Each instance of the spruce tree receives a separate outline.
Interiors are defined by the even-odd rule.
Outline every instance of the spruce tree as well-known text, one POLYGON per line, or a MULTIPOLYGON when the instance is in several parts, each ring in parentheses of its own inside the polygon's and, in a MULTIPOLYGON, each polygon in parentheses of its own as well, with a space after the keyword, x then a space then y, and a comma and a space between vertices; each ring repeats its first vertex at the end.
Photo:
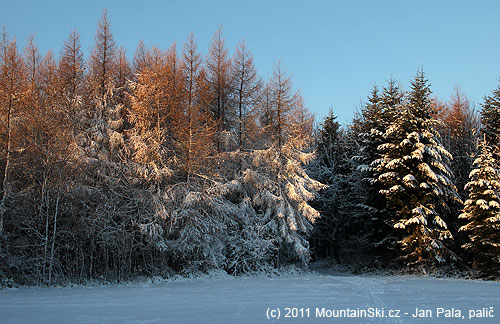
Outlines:
POLYGON ((367 254, 372 252, 368 245, 368 234, 373 229, 371 219, 373 215, 372 210, 365 205, 366 199, 369 195, 363 181, 364 174, 358 167, 358 163, 353 157, 359 154, 360 148, 359 144, 351 132, 342 129, 331 111, 325 119, 319 132, 317 148, 318 159, 310 166, 311 176, 329 186, 322 190, 315 202, 314 207, 321 211, 321 216, 315 224, 315 231, 313 235, 314 251, 317 257, 333 257, 338 263, 351 262, 363 263, 372 258, 367 258, 367 254))
POLYGON ((469 192, 469 199, 465 201, 465 205, 462 213, 458 218, 465 219, 468 223, 459 229, 469 234, 469 241, 461 246, 470 252, 473 260, 473 267, 481 272, 482 275, 498 277, 500 273, 500 177, 496 167, 497 163, 494 159, 491 148, 487 145, 486 141, 482 141, 480 154, 474 162, 475 167, 470 174, 470 180, 465 187, 469 192))
POLYGON ((361 147, 360 152, 355 158, 359 163, 358 169, 364 174, 364 181, 370 196, 367 198, 366 205, 377 210, 383 209, 385 204, 379 195, 375 180, 378 176, 376 169, 372 163, 380 157, 380 153, 378 147, 385 142, 384 135, 386 130, 395 120, 397 106, 401 103, 403 97, 403 93, 396 84, 395 79, 390 79, 387 85, 381 93, 375 85, 372 90, 367 103, 362 110, 360 118, 356 120, 351 130, 361 147))
POLYGON ((367 171, 371 170, 369 164, 374 160, 377 155, 377 147, 380 143, 384 132, 383 125, 383 111, 381 103, 380 89, 375 85, 372 90, 368 98, 368 102, 364 105, 358 118, 355 119, 351 128, 351 131, 358 140, 362 148, 360 154, 357 158, 360 163, 360 169, 367 171))
POLYGON ((393 253, 391 252, 397 244, 390 220, 387 216, 385 196, 379 192, 382 188, 377 179, 380 174, 376 167, 376 161, 382 156, 377 147, 385 142, 384 134, 387 128, 395 121, 397 110, 403 99, 403 93, 395 80, 391 78, 381 92, 375 85, 361 113, 360 119, 356 120, 351 130, 360 148, 354 157, 354 159, 358 165, 354 173, 358 173, 358 181, 359 203, 366 215, 364 222, 372 249, 370 249, 372 255, 384 258, 380 261, 385 262, 384 257, 392 260, 393 253))
POLYGON ((339 180, 338 174, 340 166, 343 160, 344 156, 342 155, 340 125, 336 120, 333 109, 330 109, 328 114, 324 119, 320 127, 317 137, 316 147, 317 157, 308 167, 309 174, 315 179, 328 186, 320 192, 318 196, 314 201, 313 206, 321 212, 321 217, 314 223, 314 230, 311 236, 312 247, 317 258, 333 257, 339 262, 338 241, 339 227, 342 226, 338 212, 339 202, 342 198, 339 195, 342 185, 339 180))
POLYGON ((384 88, 380 96, 378 104, 380 112, 379 120, 374 124, 378 127, 372 129, 370 133, 371 151, 370 163, 368 168, 369 176, 366 180, 368 186, 367 190, 369 194, 366 205, 371 207, 372 223, 371 227, 373 228, 370 239, 373 245, 375 255, 380 258, 383 264, 389 260, 393 261, 394 252, 397 248, 397 234, 393 230, 390 214, 387 210, 387 203, 385 195, 379 193, 383 188, 376 180, 380 175, 375 162, 382 156, 378 146, 385 142, 385 133, 390 126, 396 122, 405 94, 398 84, 397 80, 391 77, 384 88))
POLYGON ((491 95, 485 97, 484 102, 482 105, 483 108, 481 112, 481 121, 483 125, 482 131, 489 145, 494 144, 495 146, 498 142, 500 135, 500 84, 496 89, 492 91, 491 95))
POLYGON ((451 180, 451 173, 448 165, 451 155, 444 149, 439 140, 439 135, 436 129, 436 122, 433 118, 430 97, 431 90, 421 70, 411 84, 411 90, 408 95, 406 101, 399 105, 400 112, 398 117, 394 123, 388 127, 384 135, 385 143, 379 146, 380 158, 373 163, 379 175, 376 181, 382 186, 380 193, 386 196, 387 202, 387 208, 394 228, 406 230, 400 241, 404 259, 408 269, 412 270, 425 271, 436 262, 445 263, 447 255, 452 253, 445 247, 445 241, 453 238, 443 217, 447 209, 447 201, 458 198, 455 187, 451 180))

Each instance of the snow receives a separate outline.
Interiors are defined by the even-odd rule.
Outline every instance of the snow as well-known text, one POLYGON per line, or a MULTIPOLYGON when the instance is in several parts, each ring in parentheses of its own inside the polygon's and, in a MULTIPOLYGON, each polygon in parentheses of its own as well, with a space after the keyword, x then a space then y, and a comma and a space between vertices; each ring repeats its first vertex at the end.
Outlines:
POLYGON ((0 291, 0 323, 116 323, 124 324, 149 323, 320 323, 497 323, 500 316, 500 283, 410 276, 360 276, 326 272, 289 275, 277 277, 244 277, 236 278, 223 275, 215 278, 184 279, 154 283, 137 283, 128 285, 82 286, 63 288, 19 288, 0 291), (316 308, 323 309, 366 309, 370 307, 384 308, 386 314, 391 309, 400 310, 401 318, 316 318, 316 308), (286 307, 310 308, 310 318, 283 318, 286 307), (466 320, 453 318, 437 317, 436 308, 460 309, 466 320), (469 319, 469 311, 491 307, 494 311, 495 318, 469 319), (411 318, 417 307, 421 309, 431 309, 434 318, 411 318), (280 309, 282 318, 278 320, 267 320, 266 313, 268 309, 280 309))
POLYGON ((478 199, 476 202, 476 206, 477 205, 481 208, 485 210, 489 210, 489 207, 488 202, 482 199, 478 199))
POLYGON ((415 184, 413 183, 417 182, 417 179, 411 174, 409 174, 404 177, 403 176, 403 181, 406 186, 410 188, 415 188, 415 184))

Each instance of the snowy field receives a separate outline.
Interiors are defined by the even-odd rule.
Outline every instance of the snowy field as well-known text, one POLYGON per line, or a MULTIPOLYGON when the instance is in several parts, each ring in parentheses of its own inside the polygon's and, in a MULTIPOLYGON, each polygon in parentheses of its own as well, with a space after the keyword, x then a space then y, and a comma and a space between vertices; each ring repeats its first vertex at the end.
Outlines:
POLYGON ((0 323, 42 323, 46 324, 67 323, 115 323, 120 324, 155 323, 342 323, 500 323, 500 283, 475 281, 413 277, 388 277, 309 273, 270 278, 266 277, 252 277, 236 278, 225 276, 212 278, 182 279, 168 282, 102 286, 82 286, 62 288, 19 288, 0 291, 0 323), (426 318, 412 318, 417 307, 426 318), (457 317, 444 317, 451 314, 457 317), (469 315, 477 316, 469 319, 469 315))

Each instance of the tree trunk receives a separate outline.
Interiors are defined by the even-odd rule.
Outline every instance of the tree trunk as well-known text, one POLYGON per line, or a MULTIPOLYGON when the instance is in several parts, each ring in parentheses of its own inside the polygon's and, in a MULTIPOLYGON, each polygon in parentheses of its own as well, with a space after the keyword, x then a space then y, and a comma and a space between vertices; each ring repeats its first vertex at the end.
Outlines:
MULTIPOLYGON (((191 72, 190 78, 188 100, 188 139, 186 157, 186 182, 188 183, 190 182, 191 164, 191 159, 192 139, 192 105, 193 97, 192 99, 193 93, 193 80, 194 76, 191 72)), ((191 70, 192 72, 193 68, 191 65, 191 70)))
POLYGON ((8 196, 8 179, 11 156, 10 156, 12 141, 12 127, 11 123, 12 107, 12 90, 9 99, 8 109, 7 116, 7 141, 6 146, 7 144, 5 155, 5 164, 3 172, 2 192, 2 196, 0 202, 0 234, 4 233, 3 232, 5 211, 6 211, 5 203, 8 196))
POLYGON ((244 73, 242 72, 239 91, 239 100, 238 104, 239 114, 239 141, 238 145, 239 157, 239 168, 238 172, 241 172, 242 166, 242 158, 241 153, 242 155, 243 141, 243 109, 242 105, 243 95, 243 89, 244 73))
MULTIPOLYGON (((45 200, 45 227, 44 248, 44 254, 43 271, 43 275, 44 281, 46 280, 46 276, 47 256, 48 247, 49 233, 49 195, 48 190, 45 194, 45 190, 43 190, 42 201, 45 200), (46 196, 45 198, 43 197, 46 196)), ((44 183, 44 187, 47 180, 47 175, 45 175, 44 183)))
POLYGON ((52 282, 52 274, 54 258, 55 247, 55 243, 57 232, 57 224, 58 212, 60 197, 61 189, 62 167, 61 167, 59 171, 59 175, 57 191, 56 203, 55 207, 54 220, 54 226, 51 249, 51 255, 49 267, 49 286, 51 286, 52 282))

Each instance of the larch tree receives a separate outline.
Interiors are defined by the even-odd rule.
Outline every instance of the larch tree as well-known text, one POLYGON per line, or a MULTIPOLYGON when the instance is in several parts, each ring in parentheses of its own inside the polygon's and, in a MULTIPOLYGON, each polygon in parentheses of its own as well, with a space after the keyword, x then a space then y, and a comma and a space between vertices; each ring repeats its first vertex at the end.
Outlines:
POLYGON ((265 126, 272 129, 272 144, 276 145, 276 149, 280 157, 282 156, 283 145, 290 134, 290 119, 298 99, 298 93, 293 93, 292 82, 289 76, 284 71, 281 65, 281 61, 275 66, 270 82, 271 110, 270 114, 274 116, 274 120, 270 120, 271 124, 265 126))
POLYGON ((117 93, 115 96, 118 103, 124 103, 126 100, 126 89, 128 81, 133 79, 133 75, 132 68, 126 56, 126 51, 124 47, 118 47, 116 55, 116 62, 114 74, 114 80, 113 82, 116 88, 117 93))
POLYGON ((27 81, 29 89, 29 103, 27 103, 32 109, 36 109, 38 105, 38 99, 40 87, 39 67, 40 67, 41 58, 38 47, 35 42, 34 36, 30 36, 24 50, 24 65, 25 65, 27 81))
POLYGON ((137 275, 170 275, 171 271, 187 274, 221 268, 231 274, 268 270, 281 265, 299 262, 306 264, 309 257, 308 237, 319 214, 309 203, 323 186, 308 176, 304 167, 315 157, 310 145, 313 132, 313 119, 300 95, 293 90, 289 79, 279 67, 262 96, 262 85, 249 50, 242 42, 230 60, 220 28, 213 39, 207 56, 200 56, 192 36, 179 56, 174 45, 167 51, 147 49, 141 42, 132 65, 127 60, 125 49, 115 46, 108 16, 104 9, 89 56, 84 58, 78 32, 71 32, 57 55, 41 55, 32 39, 21 56, 14 42, 3 36, 0 52, 0 286, 11 283, 49 285, 65 281, 108 280, 126 280, 137 275), (245 152, 238 169, 235 163, 241 152, 245 152))
POLYGON ((83 95, 85 71, 85 63, 83 53, 81 49, 80 37, 77 31, 72 31, 64 43, 60 53, 58 65, 58 74, 60 91, 59 92, 59 98, 60 104, 64 107, 72 122, 75 130, 80 127, 80 122, 82 121, 83 113, 82 104, 83 106, 83 95))
POLYGON ((219 153, 226 150, 228 147, 229 138, 228 133, 231 129, 232 110, 230 105, 231 87, 232 82, 231 77, 231 61, 228 57, 228 53, 225 44, 225 39, 222 34, 222 28, 220 25, 212 40, 206 62, 206 75, 214 101, 211 108, 214 118, 217 123, 217 132, 216 136, 217 146, 217 150, 219 153))
POLYGON ((121 160, 123 160, 128 152, 125 143, 125 131, 131 127, 128 123, 127 113, 130 106, 129 98, 127 95, 128 86, 130 81, 134 79, 131 66, 126 57, 126 50, 121 46, 117 51, 114 77, 113 83, 115 88, 113 96, 112 109, 111 109, 109 121, 110 125, 110 149, 113 155, 119 154, 121 160))
POLYGON ((234 54, 232 68, 233 89, 235 94, 235 101, 237 106, 238 122, 237 130, 238 138, 238 151, 240 152, 239 165, 240 172, 242 168, 241 153, 247 149, 248 141, 247 128, 250 133, 250 126, 254 124, 252 118, 255 113, 256 108, 262 86, 262 81, 258 76, 253 61, 253 56, 247 48, 244 41, 238 44, 234 54))
POLYGON ((131 106, 129 110, 129 120, 132 126, 129 132, 130 141, 132 145, 134 162, 140 165, 141 174, 149 181, 155 184, 156 188, 160 191, 160 184, 173 174, 169 166, 169 160, 172 156, 172 142, 168 139, 169 117, 169 105, 170 97, 168 91, 168 73, 166 53, 156 48, 151 48, 146 55, 147 64, 136 74, 136 81, 130 82, 131 93, 130 97, 131 106))
POLYGON ((170 121, 172 124, 171 136, 175 135, 175 129, 179 127, 179 123, 183 118, 183 111, 184 89, 183 60, 179 58, 177 52, 176 45, 175 43, 166 51, 166 62, 168 71, 167 78, 167 91, 169 99, 168 103, 169 105, 169 111, 170 121))
MULTIPOLYGON (((446 109, 440 114, 439 118, 443 124, 440 128, 441 137, 444 147, 454 156, 450 166, 454 176, 454 181, 460 193, 468 181, 468 175, 472 169, 473 157, 476 155, 478 134, 477 133, 480 128, 480 124, 478 119, 472 110, 471 105, 468 99, 459 88, 455 88, 449 102, 446 106, 446 109)), ((466 199, 465 194, 462 198, 466 199)))
MULTIPOLYGON (((437 99, 434 99, 432 105, 436 112, 436 118, 440 121, 438 128, 444 148, 452 154, 453 159, 450 163, 450 168, 453 174, 453 181, 457 188, 461 200, 467 200, 468 193, 465 187, 469 180, 469 173, 472 171, 474 158, 477 153, 477 144, 480 128, 480 122, 464 93, 456 86, 448 102, 441 102, 437 99)), ((456 246, 454 250, 457 252, 464 252, 458 248, 466 241, 466 235, 458 229, 463 225, 461 220, 458 217, 463 207, 462 203, 453 203, 449 205, 450 211, 447 221, 448 226, 454 236, 456 246)))
POLYGON ((40 63, 39 74, 40 72, 40 105, 44 107, 57 107, 64 111, 64 108, 59 101, 61 94, 64 90, 62 86, 61 77, 61 71, 54 57, 53 51, 49 51, 43 58, 40 63))
POLYGON ((431 91, 423 72, 419 71, 416 77, 412 82, 410 91, 407 99, 400 108, 400 114, 396 121, 388 127, 384 135, 385 142, 379 146, 381 156, 374 164, 379 175, 377 181, 383 188, 379 191, 387 198, 387 209, 392 215, 393 228, 406 230, 400 242, 407 268, 425 272, 436 263, 443 263, 447 261, 448 257, 453 255, 446 246, 446 241, 453 238, 444 219, 448 208, 447 202, 454 200, 459 200, 455 187, 451 180, 452 175, 449 167, 450 153, 445 150, 441 143, 436 128, 436 121, 432 115, 430 96, 431 91))
POLYGON ((16 119, 22 112, 24 105, 26 89, 26 76, 24 62, 18 50, 16 41, 8 39, 6 31, 4 30, 1 45, 0 60, 0 115, 1 125, 0 132, 2 148, 1 174, 0 201, 0 233, 2 233, 4 228, 4 219, 6 211, 6 202, 10 193, 9 185, 13 154, 15 150, 16 142, 16 134, 20 123, 16 119))
POLYGON ((102 16, 98 24, 95 36, 95 42, 90 55, 89 64, 90 66, 88 76, 87 92, 89 104, 87 108, 86 129, 87 133, 84 137, 87 154, 93 161, 106 164, 106 163, 119 158, 111 146, 112 135, 116 135, 111 125, 116 119, 114 96, 115 89, 116 51, 116 45, 112 34, 106 9, 104 9, 102 16))
POLYGON ((275 120, 276 120, 275 112, 272 108, 272 101, 270 85, 268 80, 264 85, 262 92, 258 100, 257 115, 257 125, 259 126, 258 133, 257 131, 258 136, 255 136, 254 143, 256 147, 261 149, 267 147, 271 138, 273 137, 275 120))
POLYGON ((470 181, 466 184, 465 189, 469 192, 469 196, 464 205, 463 212, 459 217, 468 223, 459 229, 468 234, 468 242, 462 245, 471 255, 473 267, 477 270, 484 276, 498 277, 500 270, 500 177, 497 167, 498 163, 494 158, 491 148, 484 139, 480 144, 480 153, 474 162, 474 168, 470 174, 470 181))
POLYGON ((299 91, 296 106, 294 110, 293 119, 293 123, 297 125, 297 131, 300 135, 308 138, 312 138, 314 131, 314 116, 312 112, 306 107, 304 99, 299 91))
POLYGON ((132 64, 133 70, 134 75, 136 75, 146 68, 147 66, 147 50, 143 40, 140 40, 138 45, 135 51, 133 60, 132 64))
POLYGON ((189 183, 192 177, 201 168, 208 157, 211 150, 214 126, 208 108, 212 98, 209 89, 209 83, 206 82, 207 76, 205 71, 201 64, 201 57, 197 50, 197 46, 193 35, 192 34, 184 45, 183 54, 184 105, 184 122, 179 129, 177 138, 180 149, 182 160, 179 164, 185 175, 186 182, 189 183))
POLYGON ((26 148, 23 158, 26 182, 31 178, 35 179, 33 186, 40 195, 39 208, 38 213, 45 226, 40 232, 44 234, 43 246, 42 279, 50 285, 52 281, 56 250, 56 243, 58 234, 58 226, 64 188, 74 181, 70 175, 71 163, 75 161, 76 154, 74 136, 72 129, 72 120, 68 117, 68 113, 64 104, 60 101, 62 90, 59 77, 57 64, 53 56, 52 52, 48 52, 41 62, 39 69, 40 83, 39 107, 26 119, 25 134, 26 148), (51 236, 49 230, 49 226, 53 227, 51 236), (50 243, 50 257, 49 254, 49 241, 50 243))
POLYGON ((115 58, 117 50, 111 30, 106 8, 104 9, 100 21, 98 22, 97 31, 95 37, 95 44, 91 53, 90 60, 90 75, 93 85, 94 95, 101 100, 105 100, 104 97, 112 88, 114 71, 116 62, 115 58))

